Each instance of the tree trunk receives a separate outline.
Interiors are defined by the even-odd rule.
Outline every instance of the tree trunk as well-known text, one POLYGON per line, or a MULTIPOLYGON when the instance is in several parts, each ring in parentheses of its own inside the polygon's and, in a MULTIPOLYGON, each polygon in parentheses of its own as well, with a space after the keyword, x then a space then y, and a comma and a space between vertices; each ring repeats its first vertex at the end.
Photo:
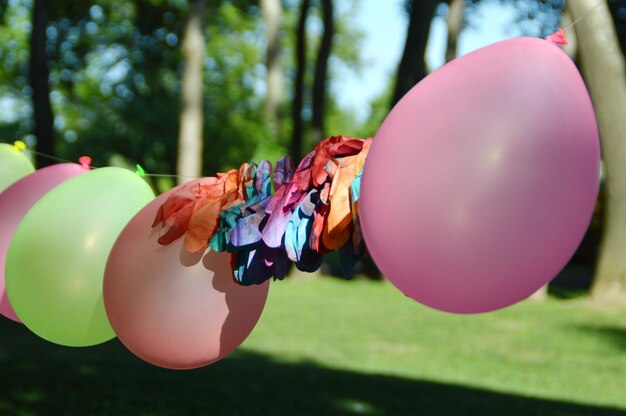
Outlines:
POLYGON ((624 59, 617 38, 614 25, 606 3, 598 4, 596 0, 569 0, 568 6, 573 18, 581 16, 597 5, 596 8, 574 26, 577 35, 583 73, 593 101, 600 131, 606 177, 606 213, 600 252, 592 289, 592 297, 604 299, 611 298, 626 300, 626 258, 623 253, 626 246, 626 162, 626 143, 623 138, 626 127, 626 72, 624 59))
POLYGON ((625 5, 624 0, 614 1, 610 0, 608 3, 612 18, 615 25, 617 34, 621 49, 623 54, 626 55, 626 19, 623 15, 623 9, 625 5))
MULTIPOLYGON (((432 19, 434 16, 436 6, 440 1, 428 0, 411 0, 407 2, 410 7, 409 21, 404 51, 400 62, 398 68, 396 79, 396 84, 391 104, 392 108, 403 95, 407 92, 426 75, 425 53, 432 19)), ((376 279, 380 278, 381 274, 377 266, 370 256, 366 256, 362 261, 363 273, 370 278, 376 279)))
POLYGON ((561 26, 564 30, 565 35, 567 40, 567 45, 561 45, 562 49, 566 52, 571 59, 576 62, 578 59, 579 50, 578 52, 578 41, 574 27, 571 27, 572 20, 571 11, 567 7, 562 10, 561 26))
POLYGON ((202 177, 203 147, 203 74, 205 50, 204 27, 204 22, 206 10, 206 0, 195 0, 192 5, 185 30, 182 51, 184 59, 184 71, 182 83, 182 106, 181 110, 177 164, 178 184, 189 181, 194 177, 202 177))
POLYGON ((448 62, 456 58, 458 54, 458 41, 464 21, 465 0, 451 0, 449 4, 447 18, 447 44, 446 48, 445 61, 448 62))
POLYGON ((402 97, 407 92, 418 82, 426 76, 426 71, 425 54, 431 23, 435 12, 436 6, 440 1, 435 0, 411 0, 409 22, 404 51, 398 69, 395 88, 392 100, 392 106, 396 104, 402 97))
MULTIPOLYGON (((563 50, 569 55, 572 60, 576 60, 577 50, 577 40, 576 35, 573 28, 568 28, 564 30, 567 40, 567 45, 562 45, 563 50)), ((539 289, 531 295, 529 299, 536 301, 543 301, 548 298, 549 290, 549 284, 546 284, 539 289)), ((564 8, 561 20, 561 27, 567 27, 572 23, 571 15, 568 9, 564 8)))
MULTIPOLYGON (((50 15, 51 5, 51 0, 34 0, 30 49, 30 82, 32 90, 32 98, 34 121, 34 134, 37 140, 37 151, 49 155, 54 155, 55 146, 54 121, 50 100, 49 71, 47 64, 46 48, 47 38, 46 32, 50 15)), ((49 159, 37 154, 37 165, 40 168, 54 163, 49 159)))
POLYGON ((328 63, 331 51, 334 32, 333 4, 331 0, 321 0, 323 16, 323 25, 324 29, 316 63, 313 88, 312 101, 312 137, 314 144, 325 138, 325 132, 324 125, 327 83, 328 63))
POLYGON ((302 147, 304 125, 302 115, 304 96, 304 83, 306 64, 306 23, 310 5, 310 0, 302 0, 300 4, 299 16, 296 35, 296 70, 294 88, 294 99, 292 108, 293 128, 290 152, 293 161, 297 166, 302 156, 302 147))
POLYGON ((270 127, 272 134, 276 137, 280 136, 282 129, 282 103, 284 92, 284 72, 281 57, 281 46, 280 31, 282 23, 282 8, 280 0, 261 0, 260 5, 263 18, 265 25, 265 34, 267 42, 266 59, 266 86, 267 88, 265 106, 266 119, 270 127))
POLYGON ((535 301, 541 302, 546 300, 548 296, 548 283, 540 288, 529 297, 528 299, 535 301))

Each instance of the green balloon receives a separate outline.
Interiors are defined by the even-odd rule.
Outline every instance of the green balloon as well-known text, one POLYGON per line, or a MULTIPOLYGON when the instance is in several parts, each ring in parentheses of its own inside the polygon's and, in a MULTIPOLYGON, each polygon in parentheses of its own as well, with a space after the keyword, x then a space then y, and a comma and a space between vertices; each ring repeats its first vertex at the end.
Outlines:
POLYGON ((103 277, 108 256, 116 239, 126 225, 138 211, 154 198, 154 194, 146 182, 134 173, 122 168, 109 167, 94 170, 85 174, 76 176, 57 186, 36 203, 26 215, 16 230, 7 254, 5 274, 7 294, 16 314, 31 331, 48 341, 67 346, 87 346, 99 344, 115 337, 106 315, 103 300, 103 277))
POLYGON ((25 176, 35 171, 33 164, 23 152, 18 150, 14 146, 4 143, 0 143, 0 192, 1 192, 15 182, 25 176))

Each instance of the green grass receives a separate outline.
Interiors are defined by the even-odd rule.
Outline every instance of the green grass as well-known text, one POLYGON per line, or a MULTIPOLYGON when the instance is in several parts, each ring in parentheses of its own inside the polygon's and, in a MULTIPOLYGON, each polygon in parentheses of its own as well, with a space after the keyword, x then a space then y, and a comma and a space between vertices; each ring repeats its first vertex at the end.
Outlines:
POLYGON ((459 316, 434 311, 413 302, 387 283, 360 280, 349 282, 336 279, 300 277, 272 284, 266 309, 255 331, 235 354, 207 368, 184 372, 159 369, 139 360, 115 341, 97 347, 82 349, 64 348, 41 341, 21 326, 4 319, 0 321, 0 415, 23 414, 256 414, 320 415, 324 414, 519 415, 626 415, 626 309, 596 304, 583 300, 550 300, 544 303, 524 302, 504 310, 483 315, 459 316))

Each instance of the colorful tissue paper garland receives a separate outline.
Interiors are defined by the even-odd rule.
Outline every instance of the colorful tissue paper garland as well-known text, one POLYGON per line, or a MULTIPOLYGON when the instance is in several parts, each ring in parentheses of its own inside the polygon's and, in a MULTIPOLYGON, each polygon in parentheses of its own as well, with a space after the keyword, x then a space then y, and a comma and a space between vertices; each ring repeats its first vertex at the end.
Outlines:
POLYGON ((293 170, 290 158, 286 157, 279 160, 274 169, 269 161, 263 161, 257 165, 245 163, 238 169, 190 182, 172 194, 160 208, 152 226, 162 226, 165 231, 158 244, 166 245, 184 236, 184 248, 193 253, 209 249, 233 254, 233 272, 236 282, 243 285, 261 284, 272 277, 283 280, 290 260, 302 271, 313 272, 321 266, 323 255, 338 249, 342 267, 347 276, 351 276, 356 263, 364 254, 365 248, 358 221, 358 200, 361 174, 372 139, 364 140, 341 136, 333 136, 319 143, 293 170))
MULTIPOLYGON (((323 255, 339 249, 341 265, 347 275, 351 276, 356 261, 364 254, 365 248, 358 218, 358 204, 362 169, 371 144, 371 139, 364 140, 342 136, 333 136, 319 143, 314 150, 305 157, 294 171, 289 158, 278 160, 275 170, 269 161, 241 165, 240 169, 189 183, 176 192, 163 204, 152 226, 160 225, 167 230, 158 243, 165 245, 184 235, 186 249, 191 252, 204 251, 209 245, 212 250, 233 253, 233 269, 235 280, 242 285, 259 284, 271 278, 283 279, 290 260, 302 271, 313 272, 320 267, 323 255)), ((558 45, 567 44, 564 31, 560 29, 545 40, 558 45)))

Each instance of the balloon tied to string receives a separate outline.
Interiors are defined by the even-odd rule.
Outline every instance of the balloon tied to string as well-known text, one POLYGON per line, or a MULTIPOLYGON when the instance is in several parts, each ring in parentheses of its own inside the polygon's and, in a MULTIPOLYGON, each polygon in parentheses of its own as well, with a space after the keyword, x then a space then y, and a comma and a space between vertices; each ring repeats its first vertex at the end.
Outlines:
POLYGON ((565 34, 565 30, 573 27, 582 20, 586 18, 595 10, 602 4, 606 1, 604 0, 599 0, 595 5, 573 21, 564 28, 560 28, 555 32, 547 36, 545 39, 546 40, 556 45, 568 45, 567 39, 565 34))
POLYGON ((79 159, 79 163, 81 166, 82 167, 87 170, 91 170, 92 169, 91 165, 92 161, 92 158, 88 156, 81 156, 79 159))
POLYGON ((214 177, 196 178, 155 198, 142 176, 177 176, 147 173, 137 164, 135 172, 119 168, 93 168, 89 156, 80 157, 79 164, 49 166, 34 173, 28 158, 7 144, 0 145, 1 169, 20 170, 11 180, 28 175, 0 193, 0 207, 18 207, 10 233, 0 227, 0 238, 10 239, 11 249, 6 252, 6 291, 17 316, 36 334, 61 345, 86 346, 106 341, 116 335, 136 355, 162 367, 186 369, 213 363, 235 349, 253 329, 264 306, 270 279, 283 279, 291 262, 303 272, 317 271, 325 254, 336 251, 347 276, 367 250, 388 280, 407 296, 432 308, 455 313, 482 313, 502 308, 524 299, 553 278, 572 256, 587 230, 597 196, 600 153, 598 130, 592 105, 576 67, 565 53, 547 42, 567 42, 559 31, 547 39, 519 38, 493 44, 449 62, 410 90, 379 127, 375 142, 337 135, 322 141, 294 167, 287 156, 275 162, 247 163, 214 177), (43 267, 32 258, 45 260, 54 253, 54 261, 43 267), (556 113, 576 114, 565 122, 556 113), (42 309, 40 300, 54 307, 42 309))
POLYGON ((23 141, 19 140, 18 140, 13 143, 13 148, 18 151, 22 152, 26 150, 27 148, 26 144, 23 141))
POLYGON ((559 28, 556 32, 548 36, 544 39, 555 44, 556 45, 566 45, 568 44, 566 36, 563 29, 559 28))

